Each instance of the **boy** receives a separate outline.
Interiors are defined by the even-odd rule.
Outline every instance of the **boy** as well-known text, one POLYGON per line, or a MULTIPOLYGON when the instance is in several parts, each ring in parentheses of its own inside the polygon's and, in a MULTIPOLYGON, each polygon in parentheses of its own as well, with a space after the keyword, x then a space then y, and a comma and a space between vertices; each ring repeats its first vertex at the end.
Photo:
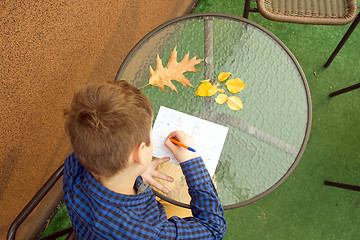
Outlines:
POLYGON ((173 144, 169 139, 174 138, 189 146, 194 147, 194 141, 191 137, 180 131, 170 133, 165 144, 179 162, 186 178, 191 198, 191 206, 193 217, 184 218, 174 217, 167 219, 163 206, 157 201, 151 189, 146 183, 154 186, 165 192, 168 191, 153 179, 157 177, 171 182, 171 178, 155 171, 155 167, 161 163, 170 160, 165 158, 152 161, 152 155, 153 147, 151 139, 151 130, 153 115, 153 109, 150 100, 136 88, 130 85, 125 80, 112 83, 103 83, 86 86, 74 95, 70 109, 66 114, 66 121, 65 126, 70 138, 74 152, 65 160, 64 177, 64 191, 66 204, 76 235, 80 240, 103 239, 222 239, 226 231, 226 224, 223 214, 223 210, 210 177, 201 158, 196 156, 193 152, 173 144))

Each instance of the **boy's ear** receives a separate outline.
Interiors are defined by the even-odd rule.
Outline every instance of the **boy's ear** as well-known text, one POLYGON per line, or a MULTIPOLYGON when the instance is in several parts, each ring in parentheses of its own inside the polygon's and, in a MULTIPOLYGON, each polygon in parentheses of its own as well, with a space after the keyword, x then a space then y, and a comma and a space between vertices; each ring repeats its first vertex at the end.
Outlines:
POLYGON ((145 146, 146 146, 144 142, 141 142, 136 148, 135 146, 134 153, 134 162, 135 162, 141 165, 145 165, 144 158, 144 150, 145 146))

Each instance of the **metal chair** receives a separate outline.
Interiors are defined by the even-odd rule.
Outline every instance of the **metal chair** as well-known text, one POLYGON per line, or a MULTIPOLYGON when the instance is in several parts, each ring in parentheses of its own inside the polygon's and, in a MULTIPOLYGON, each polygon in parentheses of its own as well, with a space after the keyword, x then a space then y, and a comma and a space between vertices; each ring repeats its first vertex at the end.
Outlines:
POLYGON ((279 0, 245 0, 245 4, 243 17, 248 18, 249 12, 260 12, 262 16, 270 20, 274 21, 294 23, 320 25, 345 25, 353 21, 354 21, 345 35, 331 55, 323 67, 328 67, 335 57, 358 24, 360 19, 360 13, 356 18, 357 10, 357 0, 279 0), (250 8, 250 3, 257 1, 257 8, 250 8))
MULTIPOLYGON (((24 221, 30 214, 45 196, 51 189, 63 174, 64 167, 62 164, 54 173, 30 201, 16 218, 10 227, 8 231, 7 240, 14 240, 16 233, 18 229, 24 221)), ((63 230, 46 237, 40 239, 43 240, 54 240, 58 238, 67 234, 66 240, 76 239, 72 227, 67 229, 63 230)))
POLYGON ((356 83, 358 84, 355 84, 351 86, 338 90, 329 94, 329 97, 334 97, 347 92, 360 88, 360 83, 356 83))
POLYGON ((325 180, 324 183, 325 185, 330 186, 331 186, 339 188, 348 189, 346 190, 360 191, 360 186, 358 186, 346 184, 335 182, 325 180))
MULTIPOLYGON (((356 17, 357 11, 357 0, 275 0, 245 0, 245 4, 243 17, 248 18, 249 12, 259 12, 266 18, 273 21, 295 23, 302 24, 325 25, 345 25, 353 21, 350 27, 333 52, 323 67, 328 67, 357 26, 360 20, 360 12, 356 17), (257 8, 251 8, 250 3, 257 1, 257 8)), ((325 185, 357 191, 360 191, 360 186, 346 184, 329 181, 324 181, 325 185)), ((329 97, 333 97, 355 89, 360 88, 360 83, 348 87, 331 93, 330 92, 329 97)))
MULTIPOLYGON (((325 185, 350 190, 356 191, 360 192, 360 186, 353 185, 336 182, 325 180, 324 183, 325 185)), ((353 85, 336 91, 329 94, 330 99, 331 98, 347 92, 360 88, 360 83, 358 83, 353 85)))

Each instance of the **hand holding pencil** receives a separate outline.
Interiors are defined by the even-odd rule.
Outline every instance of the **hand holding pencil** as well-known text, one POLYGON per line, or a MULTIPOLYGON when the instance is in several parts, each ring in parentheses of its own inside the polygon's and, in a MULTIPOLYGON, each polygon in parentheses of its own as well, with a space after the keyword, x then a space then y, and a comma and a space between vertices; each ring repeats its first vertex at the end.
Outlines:
POLYGON ((177 145, 189 150, 189 151, 196 152, 196 150, 188 146, 187 146, 181 142, 178 141, 174 139, 170 139, 171 142, 177 145))
POLYGON ((170 133, 165 142, 165 146, 171 151, 178 162, 181 163, 194 158, 198 156, 196 154, 194 151, 195 146, 195 142, 193 138, 185 133, 181 131, 177 131, 170 133))

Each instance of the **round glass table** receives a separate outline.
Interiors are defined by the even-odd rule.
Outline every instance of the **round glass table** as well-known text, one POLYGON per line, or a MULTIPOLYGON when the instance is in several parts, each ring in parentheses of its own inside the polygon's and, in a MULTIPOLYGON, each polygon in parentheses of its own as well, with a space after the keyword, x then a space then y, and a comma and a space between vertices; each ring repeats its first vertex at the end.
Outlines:
MULTIPOLYGON (((213 180, 218 192, 220 200, 225 209, 240 207, 258 200, 273 191, 291 174, 304 152, 310 133, 312 110, 310 92, 305 76, 298 62, 288 48, 273 34, 261 26, 246 19, 231 15, 214 13, 200 13, 177 18, 158 27, 146 35, 131 51, 122 63, 115 80, 125 79, 137 87, 147 85, 150 76, 149 67, 156 68, 156 56, 159 55, 165 67, 175 46, 178 52, 178 62, 189 52, 189 58, 196 57, 205 60, 195 66, 200 71, 184 73, 194 87, 185 87, 176 81, 172 81, 179 93, 166 88, 167 93, 154 86, 148 86, 141 89, 153 103, 155 119, 161 105, 228 127, 228 133, 213 180), (231 72, 233 78, 238 77, 248 86, 236 95, 243 101, 243 110, 233 111, 224 104, 220 105, 215 102, 214 97, 200 97, 194 94, 203 79, 217 80, 217 75, 222 72, 231 72)), ((156 192, 158 196, 179 206, 188 207, 189 202, 175 196, 169 196, 156 192)))

